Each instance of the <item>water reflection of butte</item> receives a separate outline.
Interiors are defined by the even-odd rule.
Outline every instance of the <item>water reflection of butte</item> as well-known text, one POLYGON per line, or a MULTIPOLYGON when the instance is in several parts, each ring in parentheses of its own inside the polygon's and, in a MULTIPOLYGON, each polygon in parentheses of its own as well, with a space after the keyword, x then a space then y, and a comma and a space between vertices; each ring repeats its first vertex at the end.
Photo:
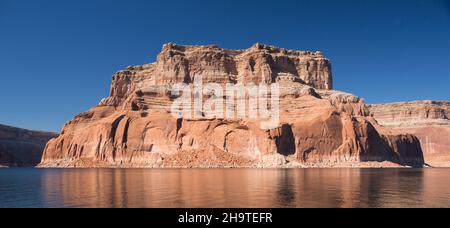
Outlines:
POLYGON ((441 205, 447 205, 448 208, 450 204, 450 177, 448 173, 449 169, 427 169, 422 173, 424 173, 423 182, 423 194, 422 198, 425 203, 424 207, 431 207, 433 208, 438 207, 441 205))
POLYGON ((360 178, 356 178, 359 174, 359 170, 132 170, 110 169, 112 170, 67 170, 55 172, 45 172, 43 179, 43 191, 44 199, 48 202, 58 202, 63 205, 78 207, 210 207, 350 207, 357 205, 355 198, 358 194, 360 178), (319 203, 316 199, 321 199, 319 203))
POLYGON ((111 200, 105 200, 111 197, 112 193, 112 183, 114 182, 113 178, 112 171, 108 170, 60 170, 56 172, 51 171, 43 173, 43 192, 45 201, 50 202, 58 202, 58 204, 70 207, 107 207, 113 205, 111 200))
POLYGON ((275 172, 267 172, 263 170, 237 170, 184 170, 180 171, 182 177, 179 187, 186 205, 190 207, 252 207, 259 207, 270 206, 270 201, 267 197, 267 191, 273 187, 272 183, 277 180, 275 172))
POLYGON ((295 177, 298 195, 296 207, 303 207, 346 208, 350 208, 358 204, 357 197, 359 193, 360 182, 359 180, 360 170, 356 169, 313 169, 309 170, 299 170, 294 173, 295 177))
POLYGON ((217 206, 221 203, 225 206, 228 189, 239 186, 242 190, 242 186, 231 183, 229 187, 222 181, 224 172, 187 171, 179 170, 132 170, 112 169, 110 170, 69 170, 54 172, 45 172, 43 175, 43 197, 46 202, 58 202, 58 205, 66 205, 70 207, 171 207, 212 206, 217 206), (218 202, 207 200, 215 198, 219 201, 218 202))
POLYGON ((191 207, 248 207, 252 208, 265 207, 342 207, 346 208, 357 207, 370 207, 433 206, 433 202, 440 202, 444 199, 449 199, 450 185, 441 181, 447 179, 445 169, 440 176, 439 170, 383 170, 337 169, 279 170, 183 170, 102 169, 98 170, 73 170, 43 171, 42 184, 42 197, 47 207, 57 207, 62 205, 69 207, 140 207, 154 208, 162 207, 166 208, 191 207), (403 194, 403 192, 412 192, 417 194, 403 194))
POLYGON ((423 198, 424 175, 424 170, 416 169, 390 169, 384 170, 373 169, 369 170, 364 170, 364 175, 362 175, 362 192, 361 199, 362 203, 361 207, 378 208, 418 207, 422 207, 424 204, 423 198))

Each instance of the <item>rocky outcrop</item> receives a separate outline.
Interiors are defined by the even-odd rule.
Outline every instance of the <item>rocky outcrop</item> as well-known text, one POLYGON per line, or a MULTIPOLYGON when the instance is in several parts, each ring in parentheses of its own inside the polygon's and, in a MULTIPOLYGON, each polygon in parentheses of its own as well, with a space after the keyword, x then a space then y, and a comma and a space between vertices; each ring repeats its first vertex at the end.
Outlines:
POLYGON ((214 46, 182 46, 170 43, 164 46, 155 63, 138 66, 132 66, 114 75, 111 90, 111 95, 104 103, 110 105, 118 105, 130 94, 139 89, 155 86, 165 86, 179 82, 192 83, 196 76, 202 76, 204 83, 212 82, 224 84, 229 83, 248 83, 252 82, 257 84, 264 82, 269 84, 282 78, 286 75, 292 75, 295 80, 319 89, 332 89, 331 62, 318 52, 294 51, 260 44, 256 44, 251 48, 244 50, 227 50, 214 46))
POLYGON ((424 161, 419 141, 414 135, 397 134, 381 126, 371 117, 363 100, 353 95, 332 90, 331 63, 319 52, 294 51, 258 44, 246 50, 225 50, 216 46, 182 46, 167 43, 155 63, 131 67, 114 75, 109 97, 101 101, 99 105, 79 115, 65 125, 59 137, 50 141, 46 146, 41 167, 207 167, 322 167, 369 166, 388 162, 393 165, 422 166, 424 161), (280 124, 269 131, 261 128, 262 119, 242 118, 229 120, 221 118, 174 118, 170 113, 171 105, 176 97, 168 91, 176 82, 192 83, 198 76, 202 76, 204 83, 212 82, 222 84, 280 83, 280 124))
POLYGON ((26 130, 2 125, 0 125, 0 166, 18 167, 31 167, 36 166, 40 162, 44 148, 47 142, 52 138, 56 138, 58 135, 53 133, 49 133, 43 132, 26 130))
POLYGON ((425 157, 426 163, 435 167, 450 167, 450 102, 424 101, 417 101, 413 102, 404 102, 373 105, 367 106, 371 114, 377 120, 379 124, 389 128, 398 133, 404 133, 416 135, 420 140, 425 157))
POLYGON ((368 107, 373 115, 381 125, 392 127, 417 127, 419 126, 450 125, 450 102, 426 101, 417 101, 413 102, 406 102, 392 103, 373 105, 369 105, 368 107))

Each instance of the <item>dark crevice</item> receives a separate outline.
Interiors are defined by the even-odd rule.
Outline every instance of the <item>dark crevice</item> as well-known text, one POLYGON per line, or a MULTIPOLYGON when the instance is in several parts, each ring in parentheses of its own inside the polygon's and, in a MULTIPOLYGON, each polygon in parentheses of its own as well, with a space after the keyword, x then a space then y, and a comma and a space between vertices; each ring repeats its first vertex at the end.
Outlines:
POLYGON ((117 129, 120 123, 125 117, 125 115, 123 115, 121 116, 115 120, 112 124, 112 126, 110 134, 110 138, 113 143, 115 142, 115 137, 117 129))
POLYGON ((316 151, 315 148, 310 148, 306 150, 303 152, 303 154, 302 161, 305 162, 307 162, 310 154, 316 151))
POLYGON ((183 120, 184 119, 180 118, 178 119, 177 120, 177 131, 178 133, 181 128, 182 128, 183 124, 183 120))
POLYGON ((176 131, 176 136, 178 140, 179 137, 182 138, 182 136, 179 136, 179 133, 181 129, 183 126, 183 120, 182 118, 178 118, 176 124, 177 125, 176 128, 177 126, 176 131))
POLYGON ((278 153, 282 155, 287 156, 295 154, 296 150, 295 139, 291 126, 287 124, 284 124, 280 129, 280 135, 275 138, 276 142, 277 150, 278 153))
POLYGON ((80 153, 79 151, 79 156, 80 158, 83 154, 84 150, 84 146, 81 146, 80 153))
POLYGON ((252 58, 250 58, 249 63, 251 72, 254 72, 255 70, 256 63, 254 59, 252 58))
POLYGON ((138 111, 140 109, 137 103, 135 102, 137 101, 133 101, 131 105, 131 110, 134 111, 138 111))
POLYGON ((124 131, 123 137, 122 139, 122 143, 126 146, 128 139, 128 134, 130 122, 131 122, 130 119, 128 119, 125 126, 124 131))

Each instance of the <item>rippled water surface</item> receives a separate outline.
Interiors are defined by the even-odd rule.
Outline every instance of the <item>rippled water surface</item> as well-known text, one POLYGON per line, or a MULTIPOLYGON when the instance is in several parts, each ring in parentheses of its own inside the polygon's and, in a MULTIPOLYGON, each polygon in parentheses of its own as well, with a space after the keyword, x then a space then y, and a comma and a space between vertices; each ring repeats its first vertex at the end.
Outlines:
POLYGON ((187 207, 191 208, 228 207, 248 208, 261 207, 324 207, 328 208, 345 207, 450 207, 450 169, 312 169, 296 170, 272 169, 268 170, 248 169, 175 170, 129 169, 88 169, 84 170, 68 169, 0 169, 0 207, 151 207, 187 207))

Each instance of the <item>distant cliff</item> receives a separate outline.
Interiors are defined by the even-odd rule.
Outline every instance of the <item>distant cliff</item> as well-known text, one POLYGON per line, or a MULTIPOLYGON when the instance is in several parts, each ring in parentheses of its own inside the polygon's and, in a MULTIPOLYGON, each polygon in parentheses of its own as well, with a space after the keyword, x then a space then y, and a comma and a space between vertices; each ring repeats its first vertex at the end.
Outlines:
POLYGON ((368 108, 375 119, 383 126, 391 128, 393 131, 414 134, 420 139, 426 162, 430 165, 438 167, 450 167, 450 102, 440 101, 415 101, 413 102, 403 102, 372 105, 368 106, 368 108))
POLYGON ((32 131, 3 125, 0 125, 0 166, 19 167, 27 167, 36 166, 40 161, 45 145, 49 140, 58 136, 57 134, 53 133, 49 133, 36 131, 32 131))
MULTIPOLYGON (((297 51, 259 44, 244 50, 228 50, 213 46, 185 46, 169 44, 163 46, 156 62, 128 68, 115 74, 112 81, 110 96, 102 100, 99 105, 77 116, 65 125, 60 136, 47 144, 40 167, 146 167, 150 168, 197 167, 329 167, 382 166, 386 163, 409 166, 423 166, 424 160, 419 140, 413 135, 393 132, 379 125, 370 116, 363 100, 353 95, 333 90, 331 64, 320 52, 297 51), (204 83, 243 85, 263 83, 270 85, 279 81, 280 89, 280 124, 271 130, 260 129, 261 119, 239 118, 228 120, 221 118, 174 118, 170 113, 171 105, 177 97, 167 91, 176 83, 193 83, 198 76, 202 76, 204 83)), ((211 97, 203 90, 204 96, 211 97)))
POLYGON ((434 126, 439 125, 443 126, 450 125, 450 102, 438 101, 415 101, 413 102, 403 102, 372 105, 368 106, 371 112, 380 124, 392 127, 407 127, 430 126, 434 126))

